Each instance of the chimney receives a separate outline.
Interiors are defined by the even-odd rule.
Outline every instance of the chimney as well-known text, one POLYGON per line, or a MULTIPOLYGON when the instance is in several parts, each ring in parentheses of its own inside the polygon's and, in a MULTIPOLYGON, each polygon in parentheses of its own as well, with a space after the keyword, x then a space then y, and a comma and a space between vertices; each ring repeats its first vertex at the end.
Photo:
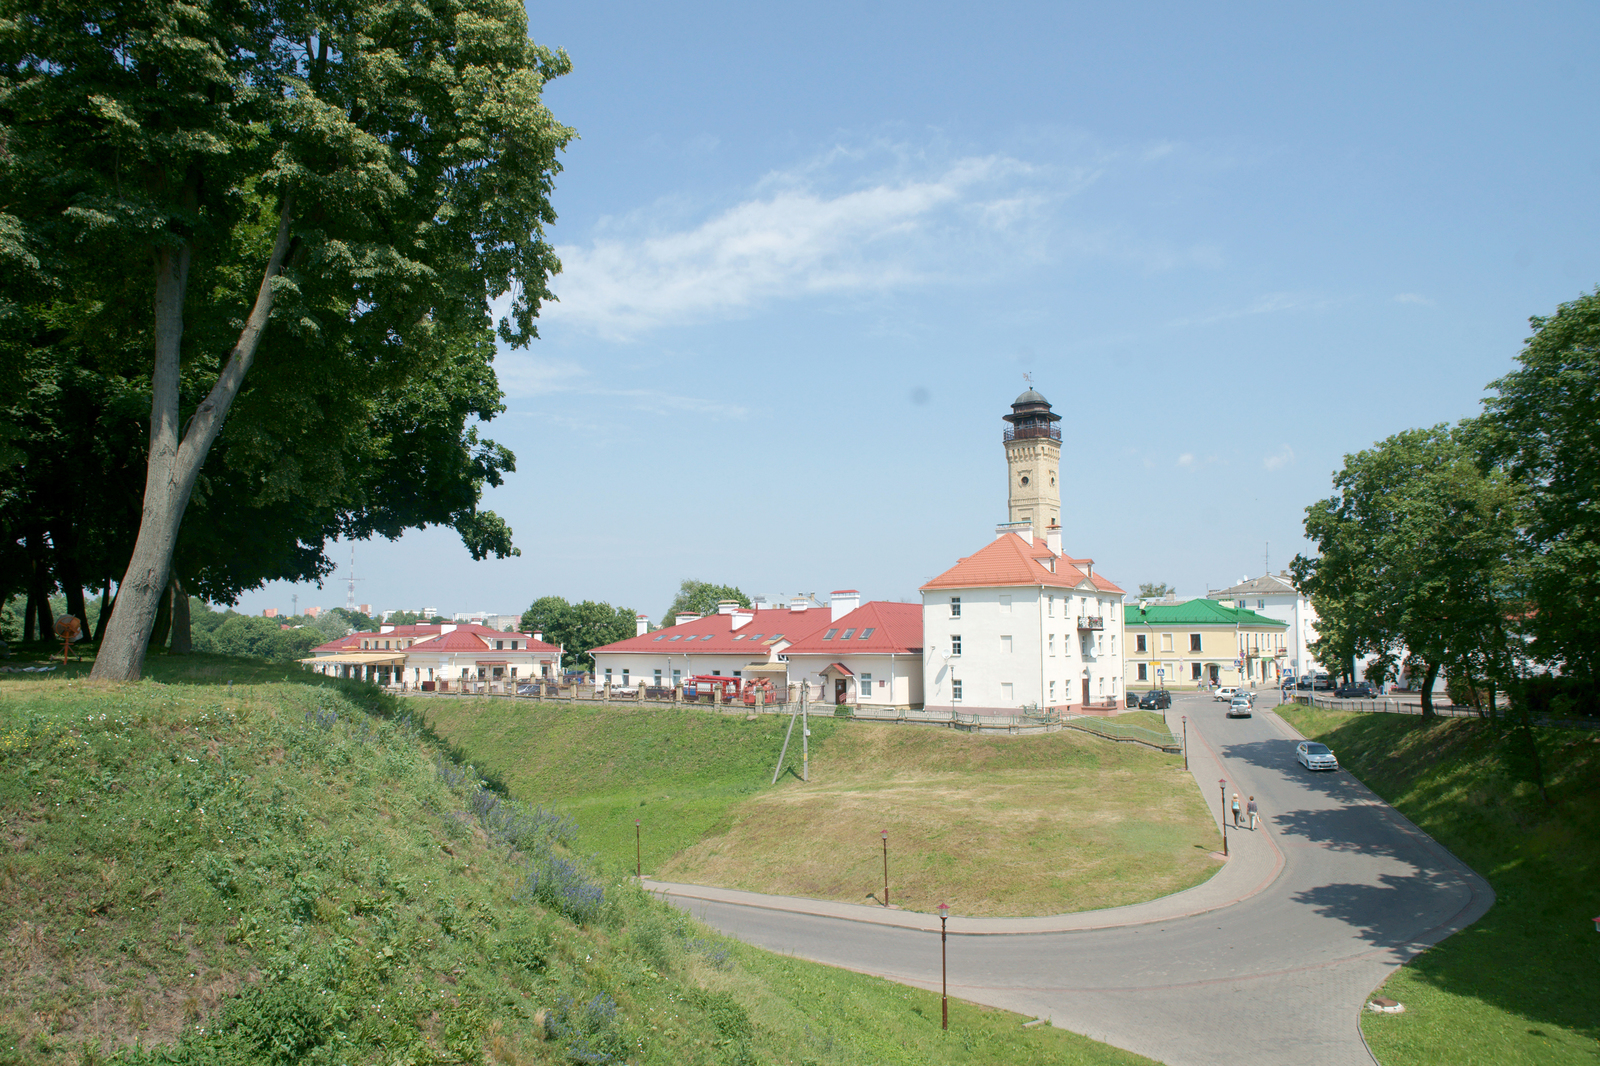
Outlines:
POLYGON ((448 623, 446 624, 441 624, 440 629, 440 635, 446 634, 455 630, 458 628, 455 624, 448 623))
POLYGON ((394 631, 395 626, 387 624, 380 625, 379 633, 389 633, 394 631))
POLYGON ((646 634, 649 630, 649 620, 647 615, 639 613, 636 617, 636 636, 640 636, 646 634))
POLYGON ((1062 541, 1060 527, 1057 525, 1051 525, 1046 532, 1046 544, 1049 550, 1054 554, 1058 556, 1062 555, 1062 541))
POLYGON ((831 619, 836 621, 859 607, 860 603, 860 594, 858 590, 834 590, 830 601, 831 619))
POLYGON ((731 614, 740 608, 739 602, 732 600, 724 600, 718 602, 717 609, 717 614, 722 615, 726 615, 731 614))
POLYGON ((1033 528, 1030 520, 1020 522, 1011 522, 999 523, 996 527, 995 535, 997 540, 1008 533, 1014 533, 1023 538, 1025 542, 1031 545, 1034 540, 1033 528))
POLYGON ((543 642, 543 636, 542 631, 536 631, 531 634, 532 641, 543 642))
POLYGON ((807 598, 800 596, 795 596, 790 601, 789 606, 789 610, 794 613, 803 612, 808 608, 809 604, 807 598))
POLYGON ((752 621, 755 616, 754 611, 740 608, 730 612, 731 626, 731 630, 736 631, 752 621))
POLYGON ((691 612, 679 612, 675 617, 674 625, 681 625, 698 620, 701 616, 700 614, 691 612))

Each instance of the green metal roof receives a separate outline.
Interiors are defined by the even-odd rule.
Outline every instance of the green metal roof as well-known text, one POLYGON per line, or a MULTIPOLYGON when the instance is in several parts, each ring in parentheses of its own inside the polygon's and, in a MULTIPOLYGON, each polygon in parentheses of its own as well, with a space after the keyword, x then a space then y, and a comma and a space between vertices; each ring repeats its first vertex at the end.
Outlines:
POLYGON ((1137 602, 1124 604, 1126 626, 1130 627, 1147 625, 1160 626, 1215 625, 1279 628, 1288 629, 1288 623, 1258 614, 1252 610, 1227 607, 1215 600, 1200 598, 1174 604, 1162 603, 1150 603, 1143 614, 1137 602))

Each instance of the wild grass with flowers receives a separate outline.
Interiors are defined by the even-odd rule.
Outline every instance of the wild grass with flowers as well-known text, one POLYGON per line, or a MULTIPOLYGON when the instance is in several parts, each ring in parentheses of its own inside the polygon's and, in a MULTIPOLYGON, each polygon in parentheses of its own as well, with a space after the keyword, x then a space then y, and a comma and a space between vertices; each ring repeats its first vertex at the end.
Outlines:
POLYGON ((575 854, 573 819, 509 795, 376 689, 257 664, 201 656, 152 660, 156 680, 107 686, 72 676, 7 675, 0 687, 0 1063, 296 1063, 300 1062, 521 1063, 1129 1063, 1145 1061, 1056 1029, 1023 1030, 1016 1015, 952 1003, 952 1034, 941 1033, 935 995, 759 951, 720 937, 639 890, 626 871, 575 854))

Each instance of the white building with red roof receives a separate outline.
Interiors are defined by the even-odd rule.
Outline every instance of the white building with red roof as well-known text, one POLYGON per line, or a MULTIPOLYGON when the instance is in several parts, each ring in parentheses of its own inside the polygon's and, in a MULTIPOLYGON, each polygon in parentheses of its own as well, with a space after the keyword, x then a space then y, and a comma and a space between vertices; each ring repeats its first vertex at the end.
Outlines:
POLYGON ((465 681, 513 683, 523 679, 559 677, 562 648, 543 641, 540 633, 501 632, 479 624, 436 624, 385 625, 375 632, 359 631, 313 649, 313 657, 299 660, 317 673, 370 680, 383 685, 402 685, 427 691, 451 691, 465 681))
POLYGON ((775 686, 787 684, 787 666, 780 657, 787 648, 832 624, 831 610, 813 606, 810 600, 797 597, 787 606, 745 608, 728 600, 719 605, 717 612, 703 616, 679 613, 675 624, 593 649, 597 683, 609 682, 616 687, 672 687, 696 676, 767 677, 775 686))
POLYGON ((790 684, 821 684, 823 699, 838 704, 858 704, 892 708, 920 708, 923 704, 923 608, 920 604, 883 601, 860 602, 860 593, 855 590, 836 590, 831 595, 829 624, 785 649, 790 684))
POLYGON ((1123 589, 1094 570, 1093 560, 1064 554, 1059 525, 1060 420, 1043 396, 1030 388, 1014 402, 1004 435, 1008 469, 1009 522, 998 526, 994 540, 922 586, 924 707, 994 713, 1030 709, 1076 712, 1117 706, 1123 694, 1123 589))

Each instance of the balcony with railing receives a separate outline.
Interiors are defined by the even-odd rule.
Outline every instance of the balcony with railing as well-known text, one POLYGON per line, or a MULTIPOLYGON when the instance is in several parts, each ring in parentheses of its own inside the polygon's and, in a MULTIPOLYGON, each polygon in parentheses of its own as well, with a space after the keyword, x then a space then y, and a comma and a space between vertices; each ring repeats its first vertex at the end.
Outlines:
POLYGON ((1078 616, 1077 627, 1080 630, 1085 630, 1096 631, 1104 629, 1104 616, 1078 616))
POLYGON ((1047 439, 1059 442, 1062 438, 1060 425, 1055 423, 1014 426, 1007 426, 1003 432, 1003 441, 1008 442, 1027 439, 1047 439))

